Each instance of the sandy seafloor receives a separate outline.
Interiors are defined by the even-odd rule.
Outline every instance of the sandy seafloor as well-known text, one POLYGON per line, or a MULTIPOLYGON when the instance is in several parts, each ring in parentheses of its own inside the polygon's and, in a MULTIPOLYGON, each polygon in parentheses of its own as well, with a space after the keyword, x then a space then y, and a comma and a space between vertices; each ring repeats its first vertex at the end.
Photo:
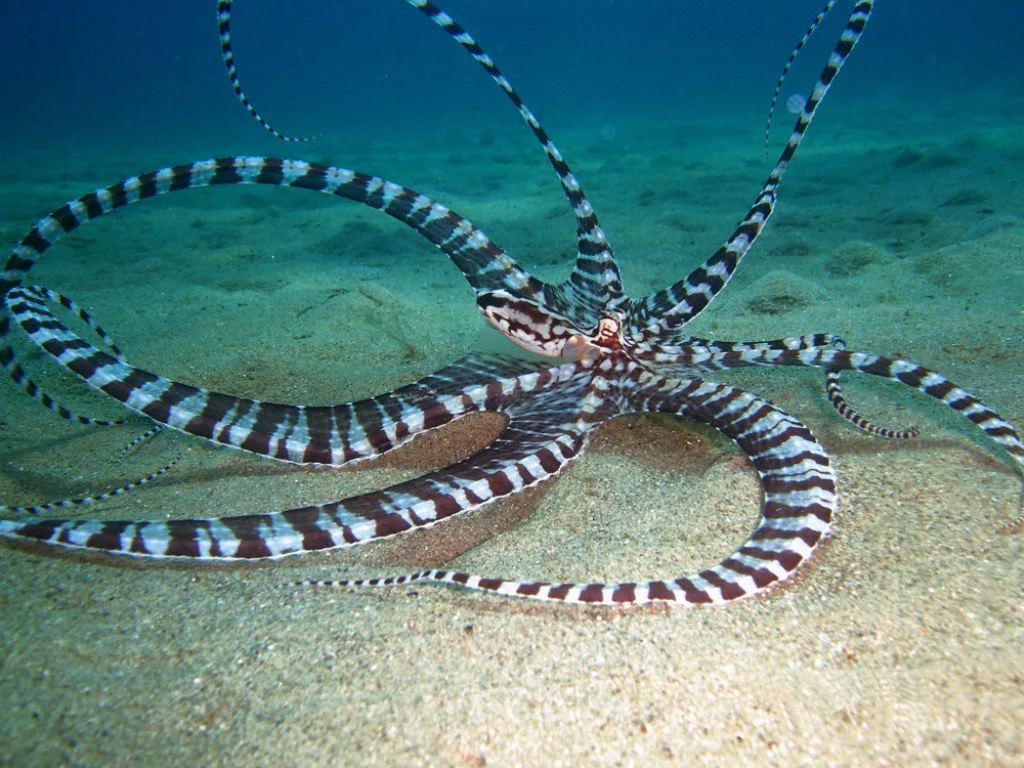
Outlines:
MULTIPOLYGON (((921 439, 897 445, 861 434, 830 410, 819 371, 769 369, 725 375, 806 420, 832 454, 842 495, 832 535, 792 582, 760 598, 718 609, 598 609, 530 603, 437 587, 351 592, 286 587, 289 580, 389 573, 436 565, 526 580, 633 580, 692 572, 730 553, 755 522, 760 491, 750 468, 726 441, 699 424, 641 417, 611 424, 594 435, 586 457, 538 491, 393 542, 263 564, 175 566, 0 546, 0 763, 14 765, 1024 765, 1024 534, 1004 529, 1019 513, 1021 482, 991 443, 941 404, 892 384, 847 375, 848 400, 882 425, 921 427, 921 439)), ((175 194, 90 223, 48 254, 34 277, 88 306, 136 364, 206 388, 288 402, 337 402, 394 388, 477 348, 496 346, 456 269, 400 225, 349 204, 286 190, 245 188, 175 194)), ((856 349, 907 356, 963 384, 1012 423, 1024 427, 1024 136, 1022 104, 979 94, 975 103, 873 104, 821 116, 784 185, 777 215, 730 287, 692 327, 694 335, 749 340, 831 330, 856 349)), ((449 461, 494 425, 468 422, 357 470, 304 471, 166 433, 119 460, 119 450, 143 425, 106 430, 67 425, 0 382, 0 499, 10 504, 38 502, 114 487, 181 455, 180 465, 159 483, 77 514, 118 518, 217 516, 287 508, 375 489, 449 461)), ((556 133, 617 247, 630 294, 648 292, 684 275, 719 244, 752 199, 768 168, 759 150, 760 103, 730 116, 625 118, 603 131, 587 121, 556 133)), ((432 146, 403 131, 326 138, 291 154, 343 163, 355 152, 363 169, 387 175, 396 156, 411 182, 468 216, 542 277, 564 277, 573 252, 573 223, 535 146, 455 129, 432 146)), ((97 185, 194 154, 194 147, 97 144, 84 151, 41 145, 8 154, 0 182, 3 241, 13 243, 40 214, 97 185)), ((116 416, 119 411, 27 353, 39 381, 85 414, 116 416)))

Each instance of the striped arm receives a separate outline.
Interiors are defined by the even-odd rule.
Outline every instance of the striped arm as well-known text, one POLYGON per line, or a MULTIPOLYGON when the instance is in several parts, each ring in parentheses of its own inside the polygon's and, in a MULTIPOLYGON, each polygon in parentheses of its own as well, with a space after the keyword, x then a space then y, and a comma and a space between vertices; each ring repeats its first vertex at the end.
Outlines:
MULTIPOLYGON (((80 415, 63 405, 41 388, 26 372, 16 358, 12 348, 0 345, 0 365, 14 382, 20 386, 26 394, 62 418, 85 426, 119 426, 126 423, 124 419, 112 420, 94 418, 80 415)), ((85 323, 110 350, 115 356, 121 356, 121 351, 104 329, 94 321, 91 315, 69 298, 63 295, 37 286, 35 290, 51 302, 58 303, 85 323)), ((2 335, 6 334, 6 324, 0 324, 3 331, 2 335)))
POLYGON ((852 370, 889 379, 904 384, 941 401, 970 421, 1004 449, 1015 463, 1019 473, 1024 474, 1024 446, 1015 428, 971 394, 941 375, 912 362, 900 359, 890 359, 867 353, 829 349, 793 353, 788 351, 781 359, 774 360, 772 364, 795 365, 812 365, 834 370, 852 370))
MULTIPOLYGON (((561 286, 559 301, 560 307, 574 315, 577 323, 584 327, 596 326, 601 310, 622 294, 619 272, 612 252, 591 205, 574 174, 539 122, 490 57, 461 25, 433 3, 425 0, 406 0, 445 31, 484 69, 509 98, 540 143, 557 175, 577 221, 578 256, 575 267, 568 281, 561 286)), ((291 138, 272 127, 254 108, 241 87, 234 61, 230 31, 232 0, 218 0, 218 25, 222 58, 232 87, 239 100, 256 122, 277 138, 291 142, 308 141, 316 137, 291 138)))
POLYGON ((638 583, 588 584, 521 582, 443 570, 431 570, 406 575, 363 580, 337 581, 305 581, 302 585, 349 587, 401 585, 422 582, 440 582, 512 596, 542 600, 597 604, 638 604, 658 601, 689 605, 719 604, 750 597, 788 578, 813 552, 829 530, 836 503, 835 480, 827 455, 805 426, 760 398, 729 386, 701 381, 672 382, 646 373, 640 389, 632 398, 637 410, 669 412, 706 421, 733 438, 750 457, 760 477, 765 493, 760 522, 744 544, 714 567, 679 578, 638 583))
POLYGON ((548 387, 553 381, 540 363, 514 363, 503 358, 466 358, 396 391, 352 403, 327 406, 297 406, 264 402, 220 393, 177 382, 132 366, 95 348, 66 328, 48 309, 42 296, 31 288, 19 287, 10 292, 9 310, 32 341, 93 388, 121 402, 130 409, 174 429, 238 449, 292 463, 338 466, 381 455, 424 431, 441 426, 470 411, 497 408, 514 393, 548 387))
POLYGON ((164 425, 157 423, 153 423, 145 431, 132 438, 128 441, 118 451, 113 458, 114 463, 119 463, 133 451, 137 447, 150 440, 163 431, 164 425))
POLYGON ((655 338, 664 343, 684 342, 683 326, 702 312, 731 278, 737 267, 763 229, 775 206, 778 187, 816 112, 835 78, 859 39, 870 16, 874 0, 859 0, 833 52, 825 66, 776 164, 751 208, 726 243, 702 265, 682 280, 663 290, 645 297, 631 300, 629 304, 629 336, 642 339, 655 338))
MULTIPOLYGON (((14 383, 19 385, 31 397, 61 418, 91 427, 116 427, 125 424, 125 419, 96 419, 90 416, 81 416, 61 404, 38 385, 25 371, 15 357, 0 356, 0 364, 14 383)), ((121 357, 121 350, 111 337, 95 322, 90 314, 68 297, 45 288, 36 287, 36 291, 50 301, 57 303, 75 315, 117 356, 121 357)))
POLYGON ((835 0, 827 0, 826 4, 809 26, 790 54, 777 80, 772 97, 766 122, 765 135, 765 154, 768 155, 769 139, 775 109, 780 95, 781 89, 788 74, 798 55, 835 4, 835 0))
POLYGON ((242 88, 239 80, 235 63, 230 30, 230 21, 232 0, 218 0, 217 9, 218 30, 221 50, 221 56, 232 88, 236 96, 242 105, 256 122, 275 137, 287 142, 298 143, 312 141, 320 136, 294 137, 281 133, 265 120, 257 111, 251 103, 242 88))
MULTIPOLYGON (((276 558, 297 553, 351 546, 426 527, 525 489, 553 476, 581 453, 588 424, 573 422, 587 381, 579 376, 570 385, 537 393, 527 401, 508 402, 501 410, 509 415, 509 425, 502 435, 479 453, 452 466, 388 488, 338 501, 280 512, 221 518, 163 521, 29 520, 0 519, 0 536, 12 539, 31 540, 71 548, 97 550, 151 558, 182 557, 209 560, 276 558)), ((528 379, 546 376, 549 381, 568 377, 579 368, 569 365, 541 372, 530 371, 515 380, 525 387, 528 379)))
MULTIPOLYGON (((15 245, 0 275, 0 298, 6 306, 10 290, 24 281, 26 273, 53 244, 88 221, 139 200, 174 191, 227 184, 264 184, 305 189, 346 198, 379 210, 418 232, 451 258, 480 298, 498 292, 541 305, 557 290, 534 279, 472 223, 446 207, 410 189, 376 177, 349 170, 297 161, 256 157, 229 157, 168 167, 123 180, 69 202, 42 219, 15 245)), ((3 340, 10 329, 10 317, 0 311, 0 366, 31 394, 38 389, 17 362, 13 349, 3 340)), ((34 395, 47 405, 48 395, 34 395)), ((53 403, 55 411, 62 407, 53 403)))
POLYGON ((691 356, 683 355, 677 360, 677 364, 698 367, 708 366, 717 369, 759 365, 764 366, 775 365, 817 367, 832 371, 850 370, 881 377, 904 384, 941 401, 973 423, 1006 451, 1014 462, 1017 471, 1024 475, 1024 444, 1014 427, 970 393, 941 375, 908 360, 887 358, 867 353, 825 347, 804 349, 759 349, 744 351, 710 352, 696 352, 691 356))
POLYGON ((720 370, 731 367, 720 362, 732 355, 792 350, 814 349, 836 346, 843 343, 841 338, 833 334, 818 333, 765 341, 739 342, 688 337, 685 343, 680 345, 666 345, 648 342, 637 346, 631 353, 636 359, 659 369, 682 365, 691 369, 695 367, 704 372, 720 370))
POLYGON ((111 490, 95 494, 34 505, 16 506, 0 505, 0 515, 38 515, 47 513, 60 509, 71 509, 108 500, 127 493, 148 484, 169 472, 179 462, 177 457, 157 470, 111 490))
MULTIPOLYGON (((731 366, 719 362, 725 358, 714 353, 754 354, 784 350, 794 351, 829 347, 845 351, 846 345, 843 339, 833 334, 811 334, 803 336, 766 341, 746 342, 715 341, 703 339, 692 339, 683 347, 661 347, 657 345, 648 345, 640 350, 638 357, 649 361, 668 371, 679 368, 678 359, 691 360, 696 353, 704 353, 709 359, 702 364, 686 363, 681 367, 685 370, 715 371, 731 366)), ((842 394, 839 371, 827 369, 825 374, 827 395, 830 403, 842 417, 855 426, 872 435, 883 438, 903 440, 916 438, 920 432, 912 427, 900 431, 877 425, 862 416, 848 404, 842 394)))
POLYGON ((227 157, 200 161, 161 169, 120 181, 108 187, 96 190, 67 203, 39 221, 12 251, 0 277, 0 298, 22 281, 25 274, 45 251, 62 237, 88 221, 132 203, 166 193, 196 188, 229 184, 263 184, 310 190, 349 199, 380 211, 417 231, 451 258, 478 294, 489 291, 502 290, 535 299, 543 295, 543 284, 529 275, 472 223, 450 209, 410 189, 381 178, 350 170, 301 161, 259 157, 227 157))
POLYGON ((576 219, 577 227, 578 255, 574 268, 568 280, 560 286, 566 303, 566 309, 574 315, 574 321, 582 328, 595 327, 604 308, 623 297, 619 271, 613 253, 594 211, 576 177, 542 126, 490 57, 467 31, 444 11, 428 0, 406 0, 413 6, 421 11, 449 34, 488 74, 512 102, 541 145, 558 178, 576 219))
MULTIPOLYGON (((830 403, 841 416, 855 426, 864 431, 875 436, 887 439, 904 440, 918 438, 919 432, 914 426, 901 430, 896 430, 879 426, 866 419, 850 406, 842 395, 840 381, 840 372, 834 369, 826 368, 826 392, 830 403)), ((846 350, 846 343, 840 337, 833 337, 830 346, 838 350, 846 350)))

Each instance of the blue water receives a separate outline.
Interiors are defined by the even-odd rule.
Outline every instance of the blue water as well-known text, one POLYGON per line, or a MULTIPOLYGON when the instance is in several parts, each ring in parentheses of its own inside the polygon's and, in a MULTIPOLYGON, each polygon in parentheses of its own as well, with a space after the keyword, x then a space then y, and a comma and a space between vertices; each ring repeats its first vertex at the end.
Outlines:
MULTIPOLYGON (((557 123, 576 117, 669 107, 694 114, 767 103, 774 80, 789 50, 819 8, 820 0, 781 3, 651 0, 644 2, 478 2, 455 0, 445 7, 475 34, 538 113, 557 123)), ((235 103, 220 64, 212 2, 162 2, 48 0, 6 1, 0 7, 0 102, 3 106, 4 142, 169 141, 198 145, 217 137, 239 143, 238 149, 258 149, 260 136, 235 103)), ((331 132, 353 125, 448 121, 464 125, 509 117, 507 103, 476 66, 423 17, 401 1, 377 2, 242 2, 236 5, 234 27, 239 69, 256 105, 289 132, 331 132)), ((867 99, 880 93, 914 102, 949 93, 1019 92, 1024 64, 1018 45, 1024 6, 1011 2, 978 3, 969 8, 951 0, 896 2, 878 2, 870 27, 836 102, 867 99)), ((793 90, 806 92, 849 9, 840 2, 793 74, 793 90)))

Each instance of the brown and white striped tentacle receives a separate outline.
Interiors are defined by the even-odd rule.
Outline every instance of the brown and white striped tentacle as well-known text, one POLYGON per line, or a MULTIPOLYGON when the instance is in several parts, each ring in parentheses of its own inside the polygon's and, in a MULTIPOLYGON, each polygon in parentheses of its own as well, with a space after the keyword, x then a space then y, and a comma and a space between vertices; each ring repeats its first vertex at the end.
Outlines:
POLYGON ((109 491, 33 505, 12 506, 0 505, 0 515, 31 515, 36 516, 60 509, 71 509, 104 501, 128 493, 153 481, 169 472, 179 462, 177 457, 159 469, 109 491))
POLYGON ((275 558, 297 553, 355 545, 422 528, 528 488, 556 474, 580 454, 592 422, 576 418, 588 382, 578 365, 565 365, 538 371, 526 363, 526 371, 494 385, 489 409, 507 413, 510 421, 503 435, 472 457, 418 478, 381 490, 337 501, 280 512, 220 518, 162 521, 131 521, 0 519, 0 537, 38 541, 71 548, 90 549, 153 558, 182 557, 206 560, 275 558), (530 391, 529 399, 519 396, 530 391))
MULTIPOLYGON (((620 276, 613 254, 596 216, 577 179, 539 122, 493 61, 467 30, 434 3, 423 0, 407 0, 409 4, 421 11, 443 29, 471 55, 506 94, 539 141, 558 177, 576 218, 577 224, 578 256, 575 267, 568 281, 559 287, 559 308, 574 315, 576 323, 584 327, 595 326, 602 309, 622 295, 620 276)), ((218 21, 222 58, 235 94, 252 117, 264 128, 275 136, 288 142, 307 141, 315 137, 294 138, 283 134, 271 126, 254 108, 241 87, 234 62, 230 31, 232 0, 218 0, 218 21)))
POLYGON ((684 344, 662 344, 655 342, 645 342, 631 349, 631 356, 638 360, 659 370, 665 369, 670 370, 680 365, 689 370, 714 371, 729 367, 718 363, 728 353, 755 353, 782 350, 799 350, 832 347, 842 343, 842 339, 833 334, 819 333, 765 341, 739 342, 688 337, 684 344))
POLYGON ((823 349, 793 353, 786 352, 780 359, 772 360, 772 364, 795 365, 812 365, 830 370, 853 370, 890 379, 902 383, 941 401, 973 423, 1006 451, 1014 461, 1018 472, 1024 475, 1024 445, 1014 427, 970 393, 939 374, 907 360, 886 358, 868 353, 831 349, 823 349))
POLYGON ((544 284, 533 278, 471 222, 443 205, 399 184, 355 171, 297 160, 263 157, 228 157, 193 162, 149 172, 94 191, 67 203, 39 221, 13 250, 0 276, 0 297, 24 279, 24 275, 45 251, 59 239, 88 221, 134 202, 173 191, 229 184, 263 184, 310 190, 349 199, 380 211, 417 231, 450 257, 477 292, 503 290, 533 298, 541 297, 544 284))
POLYGON ((853 352, 832 347, 801 349, 767 349, 733 350, 723 352, 694 349, 682 354, 677 361, 681 365, 719 369, 757 365, 769 366, 774 365, 818 367, 833 371, 852 370, 902 383, 941 401, 976 425, 1009 454, 1019 472, 1024 475, 1024 444, 1014 427, 970 393, 941 375, 910 361, 883 357, 869 353, 853 352))
POLYGON ((393 392, 355 402, 329 406, 297 406, 265 402, 215 392, 174 381, 133 366, 90 345, 67 328, 50 311, 43 296, 30 287, 21 286, 10 291, 8 309, 32 341, 93 388, 117 400, 130 409, 171 428, 238 449, 292 463, 338 466, 374 457, 408 441, 418 433, 441 426, 470 411, 493 409, 509 394, 508 387, 524 386, 521 374, 509 379, 506 372, 541 368, 537 362, 514 365, 502 358, 467 358, 393 392))
POLYGON ((835 0, 827 0, 826 4, 809 26, 790 54, 777 80, 772 97, 765 128, 765 154, 768 155, 769 139, 775 109, 785 80, 798 55, 835 4, 835 0))
MULTIPOLYGON (((868 433, 882 438, 900 440, 915 439, 919 434, 917 428, 912 426, 901 430, 896 430, 879 426, 863 417, 849 405, 842 394, 840 382, 840 371, 836 369, 825 368, 826 382, 826 392, 830 403, 841 416, 855 426, 868 433)), ((846 350, 846 344, 840 337, 833 337, 830 346, 839 350, 846 350)))
MULTIPOLYGON (((82 425, 93 426, 119 426, 127 423, 122 419, 101 419, 82 415, 63 405, 38 385, 28 374, 20 364, 11 347, 0 343, 0 365, 14 382, 21 387, 26 394, 62 418, 82 425)), ((45 288, 38 287, 35 289, 52 302, 58 303, 85 323, 115 355, 121 355, 120 350, 103 328, 96 323, 88 313, 69 298, 45 288)), ((0 306, 0 315, 5 311, 0 306)))
POLYGON ((631 395, 635 409, 673 413, 706 421, 734 439, 752 460, 765 492, 760 521, 752 534, 735 552, 715 566, 690 576, 636 583, 590 584, 523 582, 444 570, 431 570, 405 575, 362 580, 298 582, 302 585, 346 587, 383 587, 424 582, 439 582, 511 596, 542 600, 597 604, 639 604, 659 601, 690 605, 718 604, 750 597, 788 578, 813 552, 829 530, 836 503, 835 479, 826 453, 804 425, 760 398, 729 386, 697 380, 674 383, 646 373, 647 380, 631 395))
POLYGON ((654 338, 664 344, 685 341, 683 326, 702 312, 731 278, 738 265, 762 231, 775 206, 777 189, 815 114, 836 76, 859 39, 871 13, 874 0, 858 0, 845 28, 809 97, 776 164, 746 216, 723 246, 702 265, 682 280, 659 292, 631 301, 629 307, 629 335, 639 340, 654 338))
POLYGON ((320 136, 293 137, 280 132, 264 119, 251 103, 242 88, 238 76, 234 56, 230 30, 230 23, 232 0, 218 0, 217 9, 218 28, 222 60, 226 69, 230 84, 236 96, 242 105, 256 122, 275 137, 287 142, 298 143, 312 141, 320 136))
MULTIPOLYGON (((88 221, 125 205, 172 191, 226 184, 265 184, 306 189, 346 198, 381 211, 419 232, 451 258, 478 295, 498 291, 543 303, 556 289, 532 277, 472 223, 445 206, 393 182, 354 171, 293 160, 256 157, 229 157, 168 167, 123 180, 70 201, 39 221, 13 249, 0 276, 0 297, 5 302, 10 289, 24 281, 27 272, 45 251, 66 234, 88 221)), ((5 343, 0 345, 0 362, 16 380, 23 380, 24 372, 17 366, 13 350, 5 343)), ((0 339, 10 330, 10 318, 0 312, 0 339)))
MULTIPOLYGON (((34 505, 20 506, 0 505, 0 515, 39 515, 59 509, 73 508, 107 500, 125 494, 149 483, 169 472, 178 463, 177 457, 159 469, 109 491, 34 505)), ((57 403, 26 376, 15 359, 7 363, 7 369, 14 380, 24 386, 27 393, 64 418, 86 425, 103 426, 123 425, 127 420, 102 420, 77 415, 57 403)), ((58 303, 88 325, 110 350, 113 355, 121 356, 121 351, 106 332, 91 317, 87 312, 66 296, 42 287, 31 287, 31 291, 38 300, 58 303)), ((116 462, 140 443, 158 433, 164 425, 155 424, 125 445, 114 458, 116 462)))
POLYGON ((574 315, 574 322, 582 327, 595 327, 602 311, 623 296, 619 271, 613 253, 594 211, 576 177, 540 123, 493 61, 467 30, 430 0, 406 0, 441 27, 473 57, 503 91, 514 105, 541 145, 559 180, 576 219, 577 227, 578 255, 575 266, 568 280, 560 286, 564 291, 568 304, 567 309, 574 315))
POLYGON ((118 451, 113 458, 114 463, 119 462, 139 446, 150 440, 163 431, 164 425, 157 423, 152 423, 146 430, 127 441, 118 451))
MULTIPOLYGON (((835 334, 823 334, 819 333, 767 341, 749 342, 720 341, 690 338, 684 346, 662 346, 650 343, 642 345, 635 356, 668 372, 680 367, 677 362, 681 359, 687 361, 681 368, 685 371, 710 371, 721 370, 729 366, 719 362, 724 359, 712 353, 754 353, 787 350, 791 351, 822 348, 847 349, 844 340, 835 334), (697 355, 706 355, 706 362, 698 364, 692 362, 697 355)), ((902 440, 916 438, 920 432, 914 427, 898 430, 877 425, 862 416, 848 404, 842 394, 839 370, 825 369, 827 395, 830 403, 843 418, 864 431, 877 437, 902 440)))

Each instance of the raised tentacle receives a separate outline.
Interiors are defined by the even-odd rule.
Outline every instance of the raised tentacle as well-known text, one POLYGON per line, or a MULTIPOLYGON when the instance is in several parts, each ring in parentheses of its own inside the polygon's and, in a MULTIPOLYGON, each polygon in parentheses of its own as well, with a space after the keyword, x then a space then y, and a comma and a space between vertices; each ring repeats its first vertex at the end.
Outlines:
POLYGON ((229 157, 187 163, 128 178, 67 203, 39 221, 13 250, 0 276, 0 298, 24 280, 25 274, 45 251, 58 240, 87 221, 134 202, 173 191, 226 184, 263 184, 305 189, 346 198, 383 212, 418 232, 449 256, 479 295, 490 291, 503 290, 528 298, 540 299, 545 292, 553 289, 532 277, 472 223, 448 208, 408 188, 380 178, 345 169, 294 160, 260 157, 229 157))
POLYGON ((299 585, 350 587, 403 585, 421 582, 439 582, 511 596, 576 603, 605 604, 638 604, 660 601, 691 605, 717 604, 750 597, 786 579, 807 559, 828 532, 836 504, 835 479, 826 453, 804 425, 760 398, 730 386, 702 381, 674 382, 645 373, 630 399, 636 409, 674 413, 708 422, 733 439, 750 458, 759 475, 765 496, 759 521, 751 536, 731 555, 712 568, 677 578, 636 583, 588 584, 521 582, 437 569, 399 576, 345 581, 303 581, 299 585))
POLYGON ((242 105, 256 122, 275 137, 284 141, 294 143, 308 142, 317 139, 320 134, 303 137, 293 137, 280 132, 265 120, 257 111, 251 103, 242 88, 239 80, 235 63, 230 31, 230 23, 232 0, 218 0, 217 9, 218 28, 222 60, 226 69, 229 81, 238 99, 242 105))
POLYGON ((762 231, 776 204, 777 189, 820 104, 859 38, 870 16, 874 0, 858 0, 845 28, 809 97, 777 162, 749 211, 725 244, 702 265, 682 280, 656 293, 630 301, 628 321, 629 335, 639 341, 653 339, 665 344, 686 341, 683 326, 702 312, 731 278, 738 265, 762 231))
POLYGON ((835 0, 827 0, 826 4, 809 26, 801 38, 792 50, 777 80, 768 112, 765 131, 765 154, 768 155, 769 137, 776 105, 784 82, 799 53, 835 4, 835 0))
POLYGON ((278 512, 231 517, 187 520, 131 521, 0 519, 0 537, 39 541, 70 548, 98 550, 147 557, 185 557, 206 560, 275 558, 296 553, 350 546, 426 527, 524 489, 553 476, 579 455, 591 422, 577 418, 587 378, 572 375, 581 369, 571 364, 537 372, 525 362, 526 371, 492 384, 486 408, 508 414, 510 422, 502 435, 474 456, 445 468, 389 488, 333 502, 278 512), (564 386, 537 389, 539 380, 548 384, 560 380, 564 386), (527 399, 519 397, 533 387, 533 396, 527 399))
MULTIPOLYGON (((568 280, 560 286, 560 298, 564 310, 572 314, 576 323, 585 328, 596 326, 602 310, 609 304, 622 296, 621 280, 614 256, 591 205, 574 174, 539 122, 493 61, 467 30, 435 4, 426 0, 406 0, 444 30, 472 56, 509 98, 538 140, 556 173, 576 219, 578 251, 575 267, 568 280)), ((291 142, 307 141, 315 137, 295 138, 282 134, 265 121, 248 100, 238 80, 231 43, 230 26, 232 0, 218 0, 218 21, 222 56, 232 87, 243 106, 260 125, 278 138, 291 142)))
MULTIPOLYGON (((131 177, 67 203, 39 221, 13 249, 0 275, 0 299, 6 308, 9 292, 24 281, 27 272, 52 244, 87 221, 134 202, 168 192, 225 184, 266 184, 307 189, 350 199, 381 211, 419 232, 452 259, 482 301, 491 294, 501 293, 538 306, 559 306, 557 289, 532 277, 472 223, 440 204, 401 185, 350 170, 276 158, 242 157, 192 162, 131 177)), ((10 344, 3 340, 10 328, 10 315, 0 310, 0 363, 12 378, 31 392, 37 389, 19 365, 10 344)), ((45 394, 38 399, 48 403, 45 394)))
POLYGON ((602 311, 623 296, 619 271, 613 253, 594 211, 576 177, 542 126, 490 57, 468 31, 435 4, 426 0, 406 0, 441 27, 473 57, 503 91, 514 105, 541 145, 559 180, 576 219, 578 251, 576 262, 570 277, 561 286, 576 323, 585 329, 596 325, 602 311))

